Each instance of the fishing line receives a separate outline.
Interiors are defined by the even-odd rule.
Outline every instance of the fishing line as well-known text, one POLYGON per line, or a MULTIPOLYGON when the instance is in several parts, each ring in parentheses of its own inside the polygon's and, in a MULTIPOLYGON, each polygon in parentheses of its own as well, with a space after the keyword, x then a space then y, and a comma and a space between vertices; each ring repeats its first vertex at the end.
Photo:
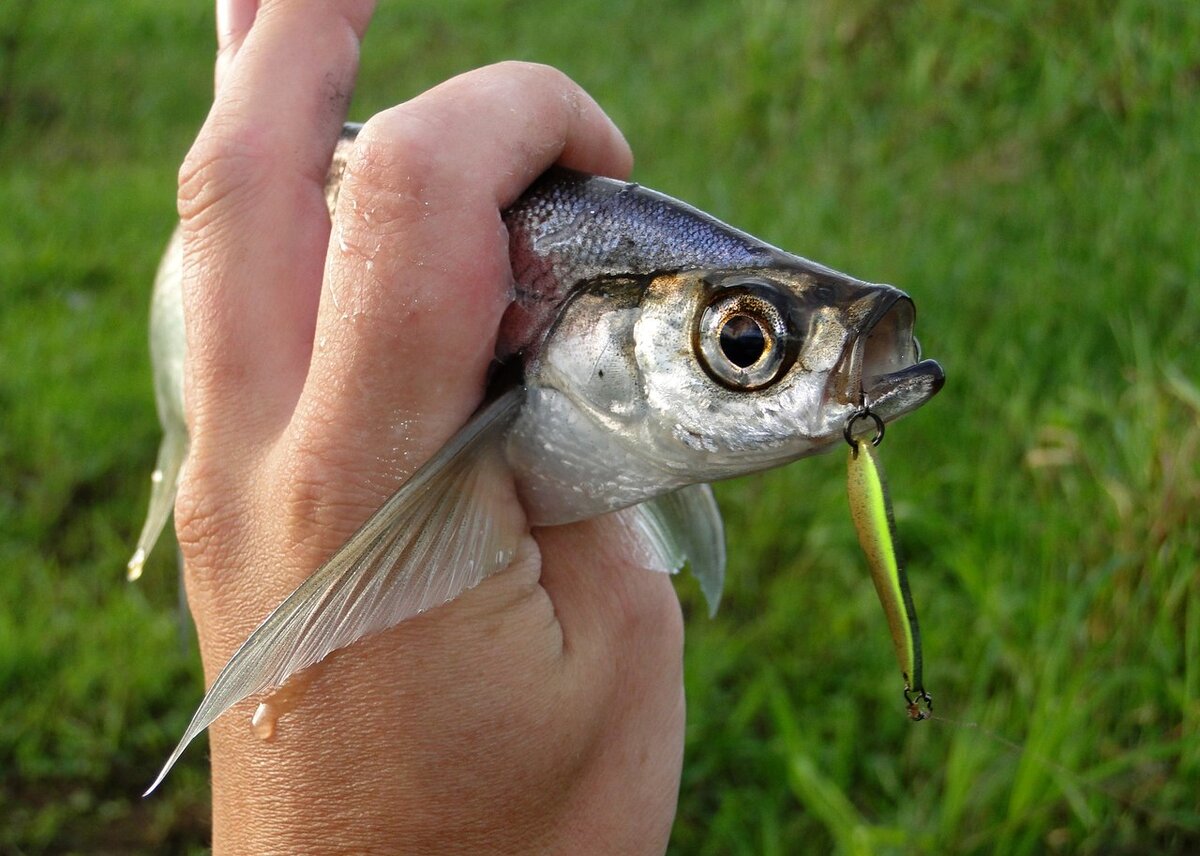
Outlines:
POLYGON ((959 720, 929 711, 926 719, 949 727, 975 731, 1017 756, 1026 757, 1037 764, 1066 778, 1081 790, 1104 797, 1165 827, 1194 832, 1196 828, 1157 810, 1133 801, 1103 785, 1088 781, 1081 774, 1046 756, 1030 750, 1025 746, 975 721, 959 720))
MULTIPOLYGON (((1026 750, 1025 746, 973 721, 956 720, 939 714, 931 714, 927 717, 932 721, 959 728, 975 730, 1017 754, 1024 754, 1026 750)), ((1066 768, 1048 759, 1041 759, 1049 766, 1055 767, 1060 771, 1074 774, 1066 768)), ((1037 757, 1034 753, 1030 753, 1030 757, 1037 757)))

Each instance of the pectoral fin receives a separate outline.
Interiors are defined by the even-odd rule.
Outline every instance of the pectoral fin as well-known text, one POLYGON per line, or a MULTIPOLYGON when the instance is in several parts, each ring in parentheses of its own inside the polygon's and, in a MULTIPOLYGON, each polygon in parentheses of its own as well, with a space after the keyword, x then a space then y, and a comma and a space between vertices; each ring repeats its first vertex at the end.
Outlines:
POLYGON ((643 542, 651 552, 653 569, 673 573, 681 569, 686 562, 699 582, 711 615, 715 615, 722 594, 726 555, 722 519, 710 487, 706 483, 686 487, 617 512, 642 536, 643 542))
POLYGON ((500 440, 518 411, 524 391, 514 388, 482 410, 432 459, 412 476, 355 534, 262 622, 231 658, 211 686, 176 748, 147 792, 154 791, 191 741, 230 707, 257 692, 282 685, 286 679, 338 649, 452 599, 510 563, 525 529, 525 520, 506 472, 500 440))

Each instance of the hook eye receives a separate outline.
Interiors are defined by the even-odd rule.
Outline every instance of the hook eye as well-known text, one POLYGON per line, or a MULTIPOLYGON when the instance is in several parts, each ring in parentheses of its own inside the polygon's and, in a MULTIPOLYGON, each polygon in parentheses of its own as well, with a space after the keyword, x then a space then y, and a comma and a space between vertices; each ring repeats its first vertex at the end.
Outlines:
POLYGON ((844 428, 844 437, 846 441, 853 449, 858 450, 859 441, 854 436, 854 428, 857 422, 868 419, 874 421, 875 434, 871 441, 872 445, 877 447, 883 439, 885 431, 885 424, 880 416, 871 410, 868 406, 864 405, 862 409, 854 413, 848 418, 844 428))

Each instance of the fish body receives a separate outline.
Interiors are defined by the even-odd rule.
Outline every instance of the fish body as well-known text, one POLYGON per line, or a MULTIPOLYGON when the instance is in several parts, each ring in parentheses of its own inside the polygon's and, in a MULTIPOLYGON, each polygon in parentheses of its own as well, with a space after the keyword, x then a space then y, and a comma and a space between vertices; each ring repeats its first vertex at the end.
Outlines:
MULTIPOLYGON (((634 184, 554 168, 502 215, 509 234, 515 296, 498 333, 497 358, 520 367, 458 434, 389 499, 344 546, 264 620, 219 674, 152 790, 193 738, 229 707, 256 692, 275 686, 332 651, 453 598, 509 564, 524 524, 557 525, 617 511, 644 538, 648 567, 673 573, 688 561, 713 609, 721 592, 725 556, 721 519, 707 483, 769 468, 833 447, 866 400, 880 419, 892 420, 922 405, 942 387, 943 373, 935 362, 918 358, 912 301, 898 289, 857 280, 764 243, 676 200, 634 184), (523 507, 518 511, 492 486, 500 469, 512 474, 523 507)), ((151 309, 157 407, 165 429, 150 512, 129 571, 138 572, 173 504, 175 484, 187 447, 181 380, 184 348, 177 237, 160 268, 151 309)), ((349 125, 333 159, 327 195, 332 208, 356 129, 349 125)))

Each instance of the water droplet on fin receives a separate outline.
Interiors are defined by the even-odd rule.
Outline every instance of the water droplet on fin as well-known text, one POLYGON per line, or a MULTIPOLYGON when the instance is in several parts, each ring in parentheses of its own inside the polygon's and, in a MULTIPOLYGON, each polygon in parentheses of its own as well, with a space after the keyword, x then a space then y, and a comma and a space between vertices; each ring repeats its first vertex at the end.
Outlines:
POLYGON ((144 548, 138 548, 127 564, 127 580, 132 582, 138 580, 142 574, 146 555, 144 548))
POLYGON ((275 710, 268 700, 259 704, 251 720, 251 728, 256 737, 266 742, 272 742, 275 737, 279 712, 275 710))
POLYGON ((318 663, 287 679, 283 686, 273 691, 259 704, 251 718, 251 728, 256 737, 265 742, 271 742, 276 739, 279 719, 292 711, 303 697, 315 677, 323 671, 324 663, 318 663))

